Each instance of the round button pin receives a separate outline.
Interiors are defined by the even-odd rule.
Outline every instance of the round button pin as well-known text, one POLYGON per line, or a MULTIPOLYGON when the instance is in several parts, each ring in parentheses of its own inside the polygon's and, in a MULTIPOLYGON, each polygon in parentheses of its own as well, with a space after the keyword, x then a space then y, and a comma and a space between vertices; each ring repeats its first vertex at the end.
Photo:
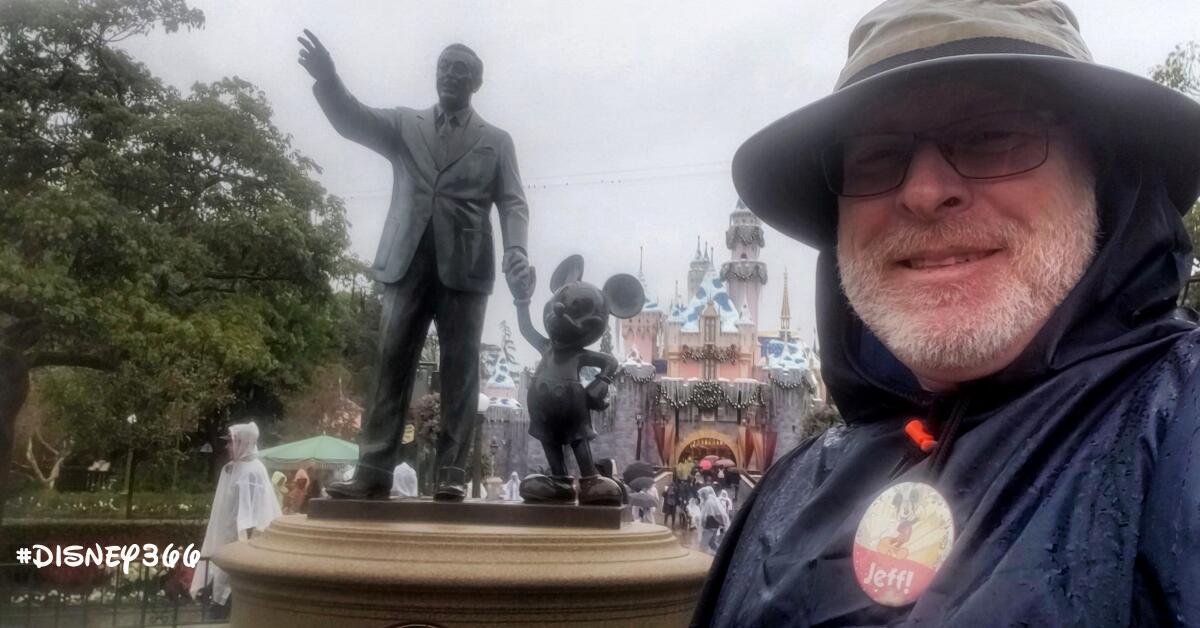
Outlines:
POLYGON ((912 603, 926 590, 948 555, 954 543, 954 522, 948 503, 934 487, 920 482, 903 482, 888 487, 871 503, 858 526, 853 547, 853 562, 858 584, 870 598, 879 604, 896 607, 912 603))

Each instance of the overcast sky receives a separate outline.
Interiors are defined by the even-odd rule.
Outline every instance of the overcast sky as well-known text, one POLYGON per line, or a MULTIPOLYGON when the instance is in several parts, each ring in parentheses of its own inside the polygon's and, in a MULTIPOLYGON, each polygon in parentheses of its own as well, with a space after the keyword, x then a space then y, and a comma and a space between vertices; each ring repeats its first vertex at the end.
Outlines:
MULTIPOLYGON (((313 30, 329 49, 348 88, 367 105, 427 107, 435 103, 434 68, 439 51, 452 42, 466 43, 484 60, 484 83, 473 102, 478 113, 513 136, 531 210, 529 254, 540 275, 535 305, 549 298, 548 279, 556 264, 572 252, 586 259, 585 278, 600 284, 613 273, 638 271, 639 247, 645 247, 644 272, 652 291, 667 304, 678 280, 684 287, 697 236, 715 246, 717 266, 728 258, 723 235, 737 198, 729 174, 730 159, 741 142, 767 123, 829 92, 843 63, 849 31, 874 0, 735 2, 721 1, 512 1, 508 2, 225 0, 190 3, 205 12, 205 29, 128 40, 121 45, 163 79, 185 91, 193 84, 237 75, 262 89, 274 107, 276 126, 293 136, 294 146, 325 168, 319 179, 329 192, 346 199, 354 254, 368 261, 373 257, 386 211, 392 177, 385 159, 336 135, 318 108, 307 73, 296 62, 302 28, 313 30)), ((1140 74, 1162 61, 1176 43, 1200 38, 1200 3, 1195 0, 1077 0, 1071 3, 1096 61, 1140 74)), ((816 253, 768 229, 763 255, 770 277, 761 307, 760 328, 777 329, 784 267, 788 267, 793 331, 807 340, 815 325, 812 282, 816 253)), ((500 320, 515 324, 515 310, 502 279, 498 279, 484 331, 484 341, 498 342, 500 320)), ((525 364, 532 362, 532 350, 517 338, 525 364)))

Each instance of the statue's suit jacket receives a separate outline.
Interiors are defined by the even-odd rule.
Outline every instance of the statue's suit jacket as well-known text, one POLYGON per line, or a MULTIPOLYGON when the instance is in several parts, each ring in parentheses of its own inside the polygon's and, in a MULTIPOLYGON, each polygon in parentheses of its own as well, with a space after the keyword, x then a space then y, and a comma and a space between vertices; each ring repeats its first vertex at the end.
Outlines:
POLYGON ((380 109, 363 105, 348 92, 339 78, 317 82, 313 89, 318 102, 336 130, 346 138, 369 147, 391 160, 394 178, 389 209, 372 270, 375 280, 393 284, 405 275, 425 229, 432 223, 439 279, 449 289, 490 295, 495 277, 495 259, 490 214, 493 202, 498 209, 504 246, 526 249, 528 210, 520 181, 514 145, 508 133, 483 121, 477 111, 440 160, 434 108, 415 110, 403 107, 380 109))

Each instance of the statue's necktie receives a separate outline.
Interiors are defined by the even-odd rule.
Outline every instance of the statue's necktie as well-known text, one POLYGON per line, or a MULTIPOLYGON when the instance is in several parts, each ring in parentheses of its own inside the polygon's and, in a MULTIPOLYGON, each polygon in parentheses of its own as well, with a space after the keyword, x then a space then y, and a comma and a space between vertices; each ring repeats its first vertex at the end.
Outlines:
POLYGON ((451 142, 452 128, 456 119, 452 116, 444 116, 438 130, 438 160, 443 168, 447 163, 449 152, 449 146, 451 142))

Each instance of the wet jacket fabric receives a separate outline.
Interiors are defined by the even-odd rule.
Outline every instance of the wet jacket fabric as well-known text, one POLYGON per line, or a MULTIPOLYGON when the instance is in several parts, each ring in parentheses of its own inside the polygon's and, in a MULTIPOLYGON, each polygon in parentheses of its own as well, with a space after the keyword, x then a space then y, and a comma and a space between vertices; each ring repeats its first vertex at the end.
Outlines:
POLYGON ((1018 360, 1000 372, 942 395, 921 391, 910 371, 898 362, 852 313, 838 286, 834 251, 822 252, 818 265, 818 313, 823 375, 846 422, 799 446, 772 466, 740 511, 717 554, 693 622, 702 626, 1126 626, 1200 625, 1200 336, 1193 318, 1173 306, 1190 266, 1190 248, 1179 210, 1168 200, 1159 177, 1112 159, 1099 169, 1097 193, 1101 233, 1095 261, 1018 360), (950 504, 956 535, 948 557, 927 590, 912 604, 894 608, 876 604, 857 584, 851 553, 857 526, 872 500, 891 484, 912 480, 932 484, 950 504), (922 453, 902 430, 910 418, 923 418, 939 442, 931 454, 922 453))

